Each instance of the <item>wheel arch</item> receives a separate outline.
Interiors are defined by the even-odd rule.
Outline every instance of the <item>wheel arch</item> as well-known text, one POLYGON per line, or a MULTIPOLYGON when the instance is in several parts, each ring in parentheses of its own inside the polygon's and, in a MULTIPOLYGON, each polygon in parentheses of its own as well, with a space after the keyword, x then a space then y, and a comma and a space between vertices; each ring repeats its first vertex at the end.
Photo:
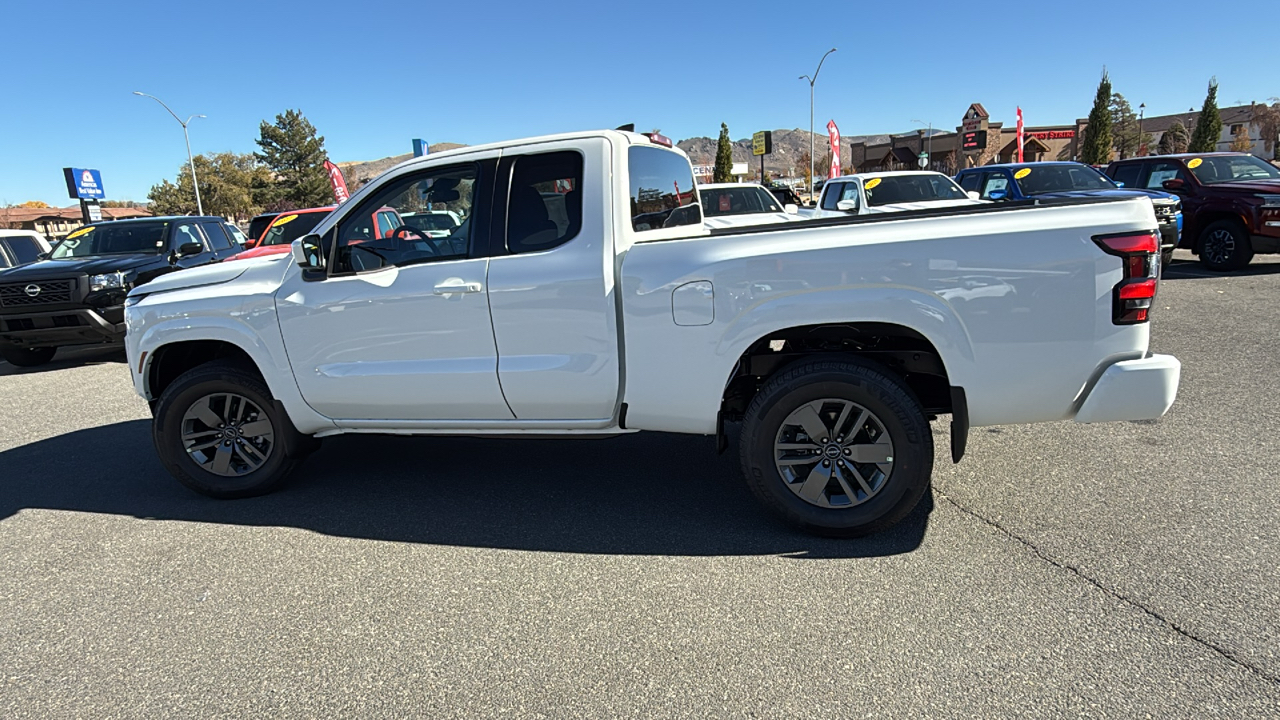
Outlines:
POLYGON ((189 370, 214 360, 229 360, 251 371, 270 388, 270 384, 261 369, 248 351, 233 342, 217 339, 194 339, 171 342, 157 348, 149 354, 144 369, 148 399, 155 401, 172 382, 189 370))
POLYGON ((1217 222, 1225 220, 1236 222, 1244 228, 1246 239, 1251 232, 1250 223, 1247 215, 1235 209, 1225 208, 1215 208, 1201 211, 1197 216, 1194 234, 1193 253, 1197 255, 1201 253, 1204 233, 1208 227, 1217 222))

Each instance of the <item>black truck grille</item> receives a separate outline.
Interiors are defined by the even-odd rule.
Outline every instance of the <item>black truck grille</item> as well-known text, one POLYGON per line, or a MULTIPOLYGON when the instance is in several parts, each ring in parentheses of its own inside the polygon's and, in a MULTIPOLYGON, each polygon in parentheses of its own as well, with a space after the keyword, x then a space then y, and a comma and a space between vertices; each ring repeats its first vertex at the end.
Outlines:
POLYGON ((74 279, 63 279, 61 280, 48 280, 0 285, 0 307, 11 308, 37 306, 72 302, 76 284, 74 279))

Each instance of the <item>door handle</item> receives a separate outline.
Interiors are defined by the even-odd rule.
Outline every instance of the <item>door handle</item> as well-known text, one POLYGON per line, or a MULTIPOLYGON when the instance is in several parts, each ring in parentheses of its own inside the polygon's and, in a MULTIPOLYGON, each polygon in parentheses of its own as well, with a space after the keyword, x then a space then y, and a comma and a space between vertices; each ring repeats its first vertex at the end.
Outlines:
POLYGON ((457 278, 451 278, 442 283, 434 287, 434 294, 438 295, 442 295, 458 293, 474 293, 483 291, 482 284, 477 282, 465 282, 457 278))

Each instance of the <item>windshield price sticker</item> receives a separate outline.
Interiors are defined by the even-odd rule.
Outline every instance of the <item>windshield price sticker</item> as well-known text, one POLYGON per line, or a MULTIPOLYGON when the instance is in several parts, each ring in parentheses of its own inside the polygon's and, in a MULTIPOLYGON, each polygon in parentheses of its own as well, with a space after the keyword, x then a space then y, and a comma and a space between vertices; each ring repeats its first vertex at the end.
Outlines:
POLYGON ((65 239, 72 239, 86 234, 93 231, 96 228, 92 227, 85 227, 75 231, 67 235, 65 239))
POLYGON ((1203 162, 1202 158, 1194 158, 1187 162, 1187 168, 1194 169, 1200 166, 1203 162))
POLYGON ((1024 178, 1030 174, 1032 170, 1031 168, 1022 168, 1014 174, 1015 179, 1020 179, 1024 178))
POLYGON ((285 216, 278 219, 272 224, 272 227, 277 227, 297 219, 298 215, 294 214, 285 216))
POLYGON ((873 189, 878 186, 881 182, 882 178, 872 178, 865 183, 864 188, 865 190, 869 190, 873 189))

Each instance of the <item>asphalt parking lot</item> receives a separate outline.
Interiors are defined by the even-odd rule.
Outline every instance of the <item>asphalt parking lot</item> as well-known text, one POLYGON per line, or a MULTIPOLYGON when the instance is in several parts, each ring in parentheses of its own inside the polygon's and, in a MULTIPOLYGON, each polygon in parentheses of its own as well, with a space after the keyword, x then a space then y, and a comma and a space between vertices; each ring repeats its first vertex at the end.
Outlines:
POLYGON ((1207 274, 1180 252, 1157 296, 1152 347, 1184 362, 1179 401, 1162 421, 1085 426, 1072 423, 977 429, 962 464, 945 463, 946 423, 934 424, 939 453, 932 497, 890 533, 858 541, 816 540, 779 525, 749 498, 732 455, 715 456, 712 439, 657 435, 590 441, 351 437, 331 439, 283 492, 249 501, 219 502, 192 495, 164 472, 151 450, 147 407, 131 390, 121 352, 79 349, 34 372, 0 366, 0 717, 285 716, 751 717, 926 716, 1268 717, 1280 715, 1280 388, 1280 258, 1265 257, 1230 277, 1207 274))

